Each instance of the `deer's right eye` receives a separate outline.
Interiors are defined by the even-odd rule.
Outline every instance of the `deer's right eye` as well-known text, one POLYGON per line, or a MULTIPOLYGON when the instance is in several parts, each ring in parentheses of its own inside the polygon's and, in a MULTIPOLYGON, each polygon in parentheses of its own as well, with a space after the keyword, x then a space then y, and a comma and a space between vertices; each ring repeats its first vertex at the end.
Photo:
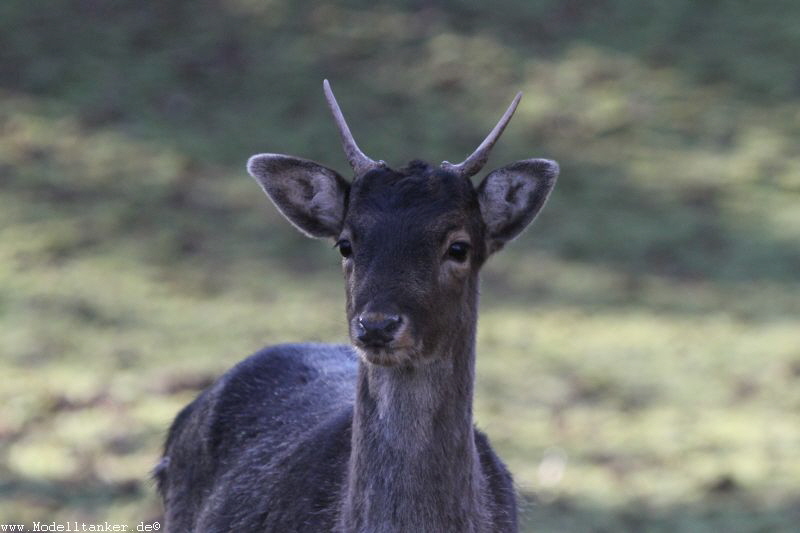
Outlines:
POLYGON ((352 246, 349 240, 345 239, 342 239, 337 242, 335 246, 339 249, 339 251, 343 258, 349 258, 352 254, 352 246))

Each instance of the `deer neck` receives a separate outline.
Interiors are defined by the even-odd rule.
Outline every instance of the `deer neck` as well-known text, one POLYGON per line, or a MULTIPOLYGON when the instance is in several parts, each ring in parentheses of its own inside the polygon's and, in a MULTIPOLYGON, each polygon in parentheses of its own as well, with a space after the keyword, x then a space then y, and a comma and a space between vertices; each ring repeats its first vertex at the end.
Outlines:
POLYGON ((452 331, 452 338, 457 340, 426 363, 412 367, 385 367, 360 363, 356 403, 354 413, 351 456, 342 517, 344 531, 380 533, 415 531, 419 533, 449 531, 470 532, 480 530, 482 481, 473 432, 472 409, 475 357, 475 323, 471 320, 462 331, 452 331))

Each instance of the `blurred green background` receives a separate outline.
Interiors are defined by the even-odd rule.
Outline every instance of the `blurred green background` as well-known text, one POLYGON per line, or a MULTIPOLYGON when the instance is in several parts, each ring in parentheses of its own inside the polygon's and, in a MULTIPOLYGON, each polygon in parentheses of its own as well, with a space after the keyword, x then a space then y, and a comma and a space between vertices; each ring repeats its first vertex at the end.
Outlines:
POLYGON ((284 222, 243 169, 247 157, 263 150, 309 157, 344 171, 348 168, 321 93, 321 79, 329 77, 365 153, 399 166, 411 158, 460 160, 473 150, 519 89, 526 95, 488 167, 535 156, 558 159, 563 172, 553 197, 532 229, 487 264, 483 276, 476 417, 514 473, 522 496, 523 530, 531 532, 795 532, 800 522, 800 5, 795 1, 506 0, 502 1, 293 2, 289 0, 45 1, 0 1, 0 522, 67 521, 158 521, 161 509, 147 471, 155 464, 167 426, 179 408, 225 369, 264 344, 293 340, 346 341, 339 257, 329 245, 304 238, 284 222))

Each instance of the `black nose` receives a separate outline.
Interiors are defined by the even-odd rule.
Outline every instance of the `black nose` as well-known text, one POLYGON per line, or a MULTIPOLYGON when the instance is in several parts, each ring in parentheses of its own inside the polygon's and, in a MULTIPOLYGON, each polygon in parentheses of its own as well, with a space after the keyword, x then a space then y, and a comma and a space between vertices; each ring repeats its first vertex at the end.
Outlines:
POLYGON ((393 340, 395 332, 398 330, 402 322, 402 318, 398 315, 388 315, 381 313, 377 313, 367 312, 360 315, 358 321, 357 339, 367 345, 379 347, 384 346, 393 340))

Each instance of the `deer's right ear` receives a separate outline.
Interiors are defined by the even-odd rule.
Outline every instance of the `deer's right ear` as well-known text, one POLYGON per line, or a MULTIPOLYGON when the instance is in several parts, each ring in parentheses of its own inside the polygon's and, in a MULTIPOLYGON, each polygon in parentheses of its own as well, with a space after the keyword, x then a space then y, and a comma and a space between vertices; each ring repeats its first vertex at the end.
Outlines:
POLYGON ((346 180, 333 170, 308 160, 279 154, 259 154, 250 158, 247 165, 248 173, 255 178, 278 209, 290 222, 308 236, 319 238, 338 236, 342 228, 349 185, 346 180))

